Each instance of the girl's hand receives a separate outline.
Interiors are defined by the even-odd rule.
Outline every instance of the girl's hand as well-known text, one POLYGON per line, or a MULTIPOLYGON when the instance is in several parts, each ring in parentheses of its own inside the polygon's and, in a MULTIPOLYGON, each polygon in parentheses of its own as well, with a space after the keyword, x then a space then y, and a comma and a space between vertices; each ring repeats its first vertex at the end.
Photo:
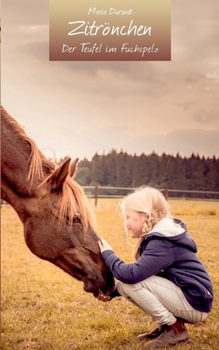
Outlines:
POLYGON ((98 241, 98 243, 101 253, 107 250, 111 250, 113 251, 112 247, 111 247, 107 241, 102 238, 100 239, 102 240, 98 241))

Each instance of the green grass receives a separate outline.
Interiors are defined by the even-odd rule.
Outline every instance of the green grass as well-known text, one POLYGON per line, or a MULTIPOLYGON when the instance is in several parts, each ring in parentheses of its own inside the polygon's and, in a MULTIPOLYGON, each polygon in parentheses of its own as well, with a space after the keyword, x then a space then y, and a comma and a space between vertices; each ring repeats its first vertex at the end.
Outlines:
MULTIPOLYGON (((152 329, 155 325, 148 316, 136 307, 122 298, 118 298, 108 303, 99 302, 90 294, 84 292, 81 283, 75 280, 56 267, 47 262, 40 260, 29 251, 24 242, 22 225, 13 209, 9 206, 3 206, 2 211, 2 280, 1 293, 2 311, 1 334, 1 350, 19 349, 58 350, 92 350, 143 349, 143 345, 135 340, 138 334, 152 329)), ((215 292, 215 300, 213 310, 205 321, 196 325, 187 325, 193 344, 176 346, 176 350, 219 350, 219 264, 218 260, 219 242, 219 202, 169 201, 173 210, 173 214, 186 222, 190 233, 194 238, 199 248, 198 255, 206 266, 213 281, 215 292)), ((94 209, 96 214, 100 235, 107 239, 119 256, 127 262, 133 261, 132 254, 132 247, 127 244, 117 206, 117 200, 100 199, 98 203, 98 207, 94 209)))

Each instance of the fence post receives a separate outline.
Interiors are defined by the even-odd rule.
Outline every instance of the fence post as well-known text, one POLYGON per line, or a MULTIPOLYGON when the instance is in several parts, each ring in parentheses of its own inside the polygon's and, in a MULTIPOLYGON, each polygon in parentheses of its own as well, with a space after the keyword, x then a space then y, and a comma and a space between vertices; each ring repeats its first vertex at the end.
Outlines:
POLYGON ((97 206, 98 192, 98 186, 95 186, 95 208, 97 206))

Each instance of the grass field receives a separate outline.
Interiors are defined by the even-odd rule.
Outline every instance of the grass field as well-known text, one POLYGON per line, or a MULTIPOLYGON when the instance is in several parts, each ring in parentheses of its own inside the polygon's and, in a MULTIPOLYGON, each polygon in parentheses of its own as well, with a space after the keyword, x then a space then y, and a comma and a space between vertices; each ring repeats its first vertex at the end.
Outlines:
MULTIPOLYGON (((138 334, 152 329, 155 325, 148 316, 136 307, 122 298, 117 298, 108 303, 103 303, 94 299, 92 295, 84 292, 81 283, 75 280, 56 267, 36 257, 29 251, 24 242, 22 225, 13 209, 9 206, 3 206, 1 215, 2 235, 1 241, 2 247, 2 267, 1 300, 2 304, 1 345, 2 350, 20 349, 57 350, 92 350, 143 349, 143 344, 135 340, 138 334)), ((219 350, 219 213, 219 202, 170 201, 173 214, 187 223, 190 232, 199 247, 198 255, 207 268, 214 284, 215 296, 213 310, 206 320, 200 324, 187 326, 192 342, 188 345, 180 345, 174 348, 178 350, 219 350)), ((113 247, 118 255, 127 262, 132 262, 132 247, 128 245, 122 227, 116 200, 101 199, 98 203, 98 207, 94 208, 99 228, 99 232, 113 247)))

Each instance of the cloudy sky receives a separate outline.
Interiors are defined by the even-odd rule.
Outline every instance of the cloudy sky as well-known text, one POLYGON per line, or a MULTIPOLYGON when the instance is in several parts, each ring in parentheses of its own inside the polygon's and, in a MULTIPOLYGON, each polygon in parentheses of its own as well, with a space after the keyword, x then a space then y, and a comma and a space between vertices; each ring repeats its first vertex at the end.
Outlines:
POLYGON ((218 0, 172 0, 172 61, 165 62, 49 62, 49 2, 44 0, 33 1, 27 0, 2 0, 2 41, 1 45, 2 59, 2 103, 9 113, 23 125, 28 135, 34 139, 47 156, 52 156, 52 149, 57 158, 68 156, 90 159, 96 152, 100 154, 107 153, 113 148, 118 151, 122 150, 132 154, 149 154, 153 151, 159 154, 165 153, 175 155, 178 151, 181 156, 190 156, 193 151, 201 156, 219 156, 219 4, 218 0))

